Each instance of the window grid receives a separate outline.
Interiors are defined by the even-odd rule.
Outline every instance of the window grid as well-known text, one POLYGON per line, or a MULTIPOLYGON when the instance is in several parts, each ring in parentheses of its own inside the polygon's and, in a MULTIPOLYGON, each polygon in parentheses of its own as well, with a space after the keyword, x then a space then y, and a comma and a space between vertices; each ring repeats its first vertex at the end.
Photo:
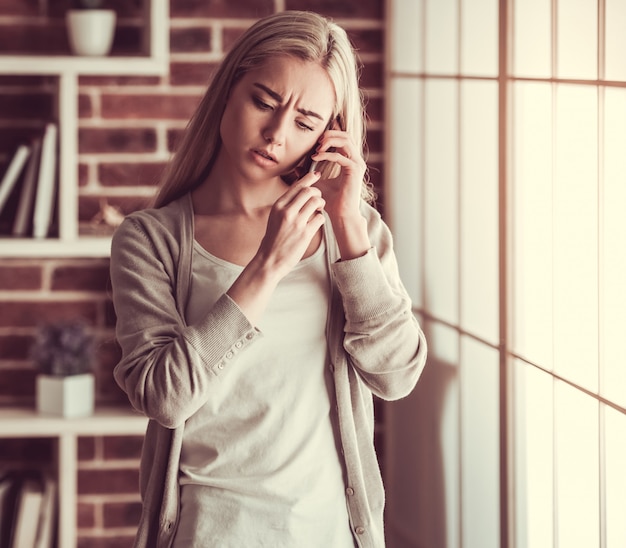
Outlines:
MULTIPOLYGON (((458 137, 457 146, 457 200, 462 193, 461 150, 461 85, 463 81, 481 80, 498 82, 499 192, 499 291, 500 341, 497 345, 474 333, 468 327, 461 324, 461 272, 457 273, 458 322, 452 322, 433 313, 428 307, 418 306, 415 311, 428 322, 444 325, 458 333, 459 348, 464 337, 468 337, 484 345, 497 349, 500 353, 500 433, 501 437, 500 512, 501 524, 500 543, 502 547, 518 547, 515 539, 514 478, 514 435, 513 404, 514 396, 513 367, 531 367, 552 377, 553 393, 559 383, 563 383, 593 401, 598 408, 599 506, 599 547, 607 548, 606 471, 606 448, 605 417, 607 407, 626 415, 626 407, 603 395, 604 367, 603 345, 604 299, 603 271, 605 267, 603 243, 604 154, 605 88, 626 88, 626 81, 606 79, 606 0, 597 0, 597 77, 593 79, 559 77, 558 54, 558 0, 550 0, 551 27, 551 75, 547 77, 518 76, 512 71, 513 45, 513 19, 515 0, 499 0, 499 52, 498 73, 494 76, 467 75, 461 73, 461 38, 457 43, 457 74, 447 74, 426 71, 427 45, 427 18, 428 0, 422 0, 421 5, 421 70, 391 70, 389 74, 390 82, 407 79, 422 81, 423 90, 426 82, 436 80, 452 80, 457 82, 458 137), (511 187, 513 178, 512 153, 512 109, 514 89, 517 82, 533 82, 549 84, 551 88, 552 112, 556 112, 557 92, 562 85, 591 86, 597 90, 597 225, 598 369, 597 390, 591 390, 555 371, 547 365, 534 361, 514 350, 511 338, 512 313, 511 270, 513 249, 510 222, 513 211, 511 187)), ((553 544, 558 547, 558 526, 556 452, 556 433, 553 437, 554 449, 554 485, 553 494, 555 506, 553 544)), ((462 9, 470 9, 468 0, 457 0, 457 36, 462 34, 461 17, 462 9)), ((427 278, 423 259, 420 263, 422 302, 426 303, 427 278)), ((556 148, 557 120, 552 116, 553 159, 556 148)), ((425 249, 427 231, 423 220, 420 249, 425 249)), ((421 94, 422 121, 427 108, 426 93, 421 94)), ((421 156, 425 156, 426 132, 422 126, 422 145, 421 156)), ((563 411, 556 408, 557 398, 552 394, 552 415, 563 411)), ((552 166, 552 190, 556 179, 554 160, 552 166)), ((457 226, 457 239, 461 242, 461 222, 457 226)), ((461 247, 457 264, 461 268, 461 247)), ((553 278, 551 284, 553 289, 558 281, 553 278)), ((425 178, 424 163, 420 175, 425 178)), ((554 200, 552 204, 554 222, 554 200)))

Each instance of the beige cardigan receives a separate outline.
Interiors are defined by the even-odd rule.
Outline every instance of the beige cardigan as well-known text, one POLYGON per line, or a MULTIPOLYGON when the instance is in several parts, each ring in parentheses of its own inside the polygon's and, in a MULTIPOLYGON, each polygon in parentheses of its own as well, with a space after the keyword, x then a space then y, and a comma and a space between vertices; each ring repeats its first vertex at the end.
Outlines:
MULTIPOLYGON (((226 294, 222 296, 199 325, 186 325, 184 313, 190 287, 193 235, 193 210, 189 194, 162 208, 139 211, 128 216, 113 236, 111 262, 113 300, 117 318, 116 334, 123 355, 114 372, 115 379, 127 394, 132 405, 149 418, 141 460, 140 483, 143 506, 135 547, 169 548, 178 519, 179 502, 178 467, 185 423, 210 397, 218 376, 228 374, 228 364, 236 364, 236 353, 253 351, 255 340, 261 335, 226 294)), ((384 492, 373 442, 374 417, 372 393, 385 400, 398 399, 412 392, 426 361, 426 340, 413 314, 410 300, 399 278, 390 233, 377 211, 364 203, 362 208, 373 247, 364 257, 341 262, 329 219, 325 225, 326 248, 331 276, 331 305, 327 333, 336 393, 336 408, 346 480, 346 498, 355 542, 362 548, 384 547, 383 511, 384 492)))

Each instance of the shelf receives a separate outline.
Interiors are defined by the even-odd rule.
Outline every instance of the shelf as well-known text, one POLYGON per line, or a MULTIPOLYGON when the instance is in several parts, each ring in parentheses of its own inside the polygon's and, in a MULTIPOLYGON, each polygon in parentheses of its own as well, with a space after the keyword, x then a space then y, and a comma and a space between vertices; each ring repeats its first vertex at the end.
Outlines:
POLYGON ((56 77, 58 81, 57 105, 58 117, 58 226, 59 237, 39 240, 27 239, 0 238, 0 258, 34 258, 81 257, 88 258, 109 257, 111 237, 82 236, 78 220, 78 167, 79 159, 78 128, 79 77, 85 75, 117 76, 134 75, 147 76, 151 75, 160 76, 169 72, 169 0, 144 0, 146 19, 146 29, 142 51, 145 55, 93 57, 62 55, 43 56, 22 54, 12 55, 0 55, 0 74, 13 75, 44 75, 56 77))
POLYGON ((54 416, 42 415, 33 409, 19 408, 0 408, 0 438, 22 438, 57 437, 62 435, 85 436, 130 435, 144 435, 148 421, 145 416, 126 408, 98 408, 92 416, 77 418, 66 418, 54 416))
POLYGON ((31 238, 0 238, 0 257, 10 258, 104 258, 110 255, 111 237, 96 237, 90 236, 63 240, 56 238, 35 239, 31 238))
POLYGON ((167 73, 168 67, 164 59, 154 56, 128 57, 120 56, 98 57, 64 56, 39 56, 23 55, 7 56, 0 56, 0 61, 2 65, 0 72, 4 74, 21 75, 57 75, 69 73, 84 75, 163 75, 167 73))
POLYGON ((147 418, 127 408, 98 408, 92 416, 79 418, 67 418, 43 415, 33 409, 17 408, 0 408, 0 438, 56 438, 58 442, 57 473, 58 489, 58 520, 57 545, 64 548, 75 548, 77 544, 77 519, 76 510, 78 501, 77 490, 78 460, 78 438, 82 436, 125 436, 144 435, 147 424, 147 418))

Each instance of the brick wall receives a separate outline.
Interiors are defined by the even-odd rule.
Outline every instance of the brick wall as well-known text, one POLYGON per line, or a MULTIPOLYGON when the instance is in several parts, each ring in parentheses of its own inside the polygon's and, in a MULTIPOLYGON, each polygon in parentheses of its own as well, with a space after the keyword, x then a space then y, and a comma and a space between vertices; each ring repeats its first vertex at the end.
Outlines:
MULTIPOLYGON (((310 9, 333 17, 346 28, 359 51, 364 67, 361 82, 367 93, 369 118, 368 137, 372 180, 381 194, 383 171, 383 0, 241 0, 226 2, 219 0, 171 0, 170 39, 170 75, 162 77, 81 77, 79 87, 80 219, 87 222, 96 215, 103 200, 127 213, 143 205, 153 193, 153 186, 219 60, 232 41, 258 17, 284 9, 310 9)), ((50 319, 81 317, 89 322, 97 339, 97 405, 127 405, 125 396, 113 382, 111 373, 120 353, 114 341, 114 315, 107 291, 108 259, 0 259, 0 406, 33 406, 35 373, 28 359, 28 351, 37 323, 50 319)), ((79 546, 114 548, 128 546, 138 517, 137 472, 141 438, 87 437, 79 442, 79 546)), ((44 121, 54 117, 56 85, 54 78, 0 76, 0 173, 4 172, 12 150, 18 143, 41 131, 44 121)), ((19 0, 3 0, 0 4, 0 53, 68 53, 62 16, 70 0, 19 0)), ((114 48, 115 52, 136 51, 140 40, 140 0, 111 0, 119 19, 114 48)), ((46 440, 0 440, 0 455, 31 455, 35 460, 52 455, 53 449, 46 440)))

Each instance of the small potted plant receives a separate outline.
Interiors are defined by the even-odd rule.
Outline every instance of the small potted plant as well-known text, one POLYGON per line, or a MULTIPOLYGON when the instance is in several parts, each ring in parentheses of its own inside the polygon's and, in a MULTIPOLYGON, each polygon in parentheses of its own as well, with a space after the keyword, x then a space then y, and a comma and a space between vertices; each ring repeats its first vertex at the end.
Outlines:
POLYGON ((87 416, 93 414, 94 404, 93 343, 93 338, 84 323, 73 321, 41 325, 31 349, 31 356, 39 372, 36 381, 36 394, 37 408, 40 413, 69 417, 87 416))
POLYGON ((73 8, 66 13, 66 23, 71 50, 74 54, 84 56, 107 56, 111 49, 115 32, 116 14, 115 10, 103 8, 104 0, 74 0, 73 8))

